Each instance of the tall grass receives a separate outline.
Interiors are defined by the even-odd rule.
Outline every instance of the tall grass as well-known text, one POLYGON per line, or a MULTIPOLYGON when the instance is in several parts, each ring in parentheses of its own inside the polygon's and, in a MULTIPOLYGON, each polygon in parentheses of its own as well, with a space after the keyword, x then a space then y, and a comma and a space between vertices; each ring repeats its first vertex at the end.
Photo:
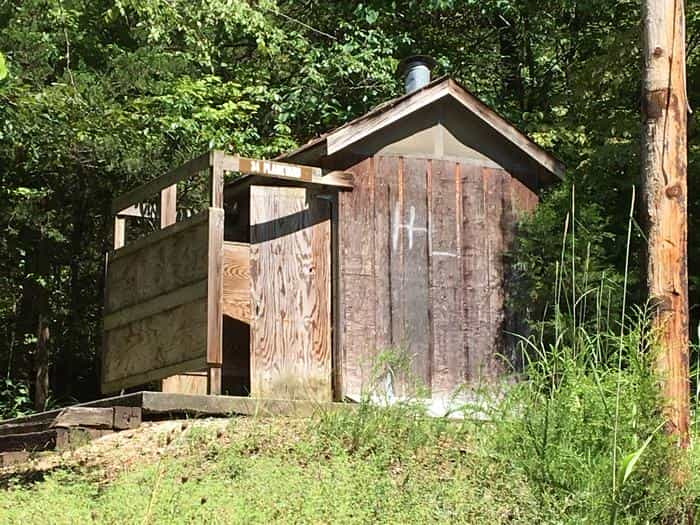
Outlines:
POLYGON ((565 221, 560 260, 557 269, 552 319, 544 319, 539 325, 539 333, 521 339, 527 380, 514 387, 497 410, 501 418, 494 431, 501 448, 541 491, 560 505, 562 515, 597 523, 604 522, 654 523, 659 522, 683 523, 692 514, 694 479, 682 491, 669 477, 670 463, 687 460, 683 452, 678 451, 660 430, 664 423, 658 377, 654 373, 654 359, 658 349, 656 334, 651 330, 647 306, 627 307, 627 291, 634 206, 634 190, 632 194, 627 232, 624 277, 621 287, 603 276, 598 283, 590 282, 588 272, 590 249, 586 253, 584 268, 576 268, 575 246, 576 216, 573 190, 571 209, 565 221), (611 297, 621 293, 621 312, 610 311, 611 297), (567 248, 571 250, 570 272, 565 271, 567 248), (594 316, 589 313, 589 301, 594 303, 594 316), (546 338, 546 332, 555 334, 553 338, 546 338))

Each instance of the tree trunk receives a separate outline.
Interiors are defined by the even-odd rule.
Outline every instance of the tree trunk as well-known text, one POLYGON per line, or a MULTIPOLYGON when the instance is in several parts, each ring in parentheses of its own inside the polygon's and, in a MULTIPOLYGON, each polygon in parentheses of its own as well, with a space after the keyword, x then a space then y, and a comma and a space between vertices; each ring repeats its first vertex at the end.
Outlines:
POLYGON ((660 346, 657 367, 662 383, 662 392, 665 399, 664 414, 667 420, 666 430, 682 448, 688 447, 689 407, 687 243, 687 157, 686 146, 687 102, 685 88, 685 47, 684 10, 682 0, 645 0, 643 14, 643 65, 642 108, 644 120, 642 134, 642 169, 644 188, 643 193, 648 235, 647 286, 653 309, 653 326, 658 334, 660 346))
POLYGON ((37 337, 36 368, 34 406, 35 410, 40 411, 45 410, 49 392, 49 329, 47 319, 43 314, 39 314, 37 337))
POLYGON ((522 112, 526 111, 526 106, 523 81, 521 73, 521 54, 519 46, 518 32, 515 26, 515 21, 508 21, 501 17, 497 17, 497 22, 499 29, 499 43, 502 74, 501 83, 501 97, 505 100, 512 99, 517 101, 518 109, 522 112))

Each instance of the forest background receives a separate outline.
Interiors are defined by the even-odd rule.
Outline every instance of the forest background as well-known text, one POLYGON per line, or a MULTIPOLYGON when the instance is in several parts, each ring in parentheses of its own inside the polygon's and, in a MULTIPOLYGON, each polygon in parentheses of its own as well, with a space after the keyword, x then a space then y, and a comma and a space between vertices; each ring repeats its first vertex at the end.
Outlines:
MULTIPOLYGON (((97 396, 105 252, 110 248, 110 199, 212 147, 256 157, 272 157, 342 123, 403 92, 396 70, 399 59, 413 53, 429 54, 439 62, 434 74, 449 74, 567 164, 566 179, 543 195, 535 217, 522 225, 523 237, 509 261, 522 278, 522 293, 511 299, 528 312, 532 324, 547 323, 555 313, 551 299, 568 293, 554 290, 555 282, 584 290, 588 283, 606 283, 608 310, 620 311, 627 236, 627 216, 634 186, 640 185, 641 4, 632 0, 455 0, 342 2, 265 0, 0 0, 0 418, 30 408, 39 319, 49 320, 51 405, 97 396), (574 243, 562 256, 562 236, 575 184, 574 243), (559 268, 586 268, 580 275, 554 279, 559 268)), ((690 115, 688 143, 690 314, 693 335, 700 319, 700 191, 700 135, 696 119, 690 115)), ((700 107, 700 1, 686 2, 688 98, 691 109, 700 107)), ((642 304, 645 299, 642 270, 645 239, 637 220, 633 229, 627 304, 642 304)), ((586 312, 578 312, 578 322, 585 322, 586 312)))

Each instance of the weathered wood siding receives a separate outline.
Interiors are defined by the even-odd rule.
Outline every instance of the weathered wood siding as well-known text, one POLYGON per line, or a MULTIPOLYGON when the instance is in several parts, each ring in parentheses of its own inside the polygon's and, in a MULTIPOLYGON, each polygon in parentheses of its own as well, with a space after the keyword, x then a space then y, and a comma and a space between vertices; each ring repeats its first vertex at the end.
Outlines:
POLYGON ((451 392, 465 382, 491 378, 503 370, 497 357, 503 350, 503 336, 506 269, 502 258, 513 241, 518 215, 533 209, 537 202, 536 194, 504 170, 481 166, 470 161, 384 156, 376 156, 362 161, 350 169, 355 174, 355 190, 339 196, 339 315, 336 347, 341 389, 337 397, 358 395, 373 379, 378 354, 385 349, 410 360, 408 375, 394 371, 393 388, 396 395, 414 392, 416 379, 435 394, 451 392))
POLYGON ((210 208, 201 214, 158 231, 110 254, 107 268, 102 367, 102 391, 107 393, 161 379, 182 372, 204 369, 208 363, 220 361, 220 328, 217 333, 216 316, 220 327, 221 272, 223 241, 223 209, 210 208))
POLYGON ((279 399, 301 398, 331 401, 330 256, 330 205, 328 201, 315 195, 312 190, 303 188, 250 186, 251 235, 250 256, 251 299, 251 392, 253 396, 279 399))

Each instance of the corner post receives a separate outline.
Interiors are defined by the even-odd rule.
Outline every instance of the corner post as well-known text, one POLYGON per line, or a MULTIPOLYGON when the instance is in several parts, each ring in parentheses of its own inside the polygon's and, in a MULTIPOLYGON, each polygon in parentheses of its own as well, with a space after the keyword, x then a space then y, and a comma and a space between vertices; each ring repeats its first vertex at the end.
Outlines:
POLYGON ((224 153, 219 150, 214 150, 210 152, 209 182, 210 188, 210 205, 215 208, 223 208, 223 192, 224 180, 223 173, 224 153))
POLYGON ((160 227, 162 229, 173 224, 177 221, 177 184, 174 184, 161 190, 160 195, 160 227))
POLYGON ((125 242, 125 238, 126 226, 124 217, 115 216, 114 221, 113 247, 115 250, 120 248, 124 246, 125 242))

